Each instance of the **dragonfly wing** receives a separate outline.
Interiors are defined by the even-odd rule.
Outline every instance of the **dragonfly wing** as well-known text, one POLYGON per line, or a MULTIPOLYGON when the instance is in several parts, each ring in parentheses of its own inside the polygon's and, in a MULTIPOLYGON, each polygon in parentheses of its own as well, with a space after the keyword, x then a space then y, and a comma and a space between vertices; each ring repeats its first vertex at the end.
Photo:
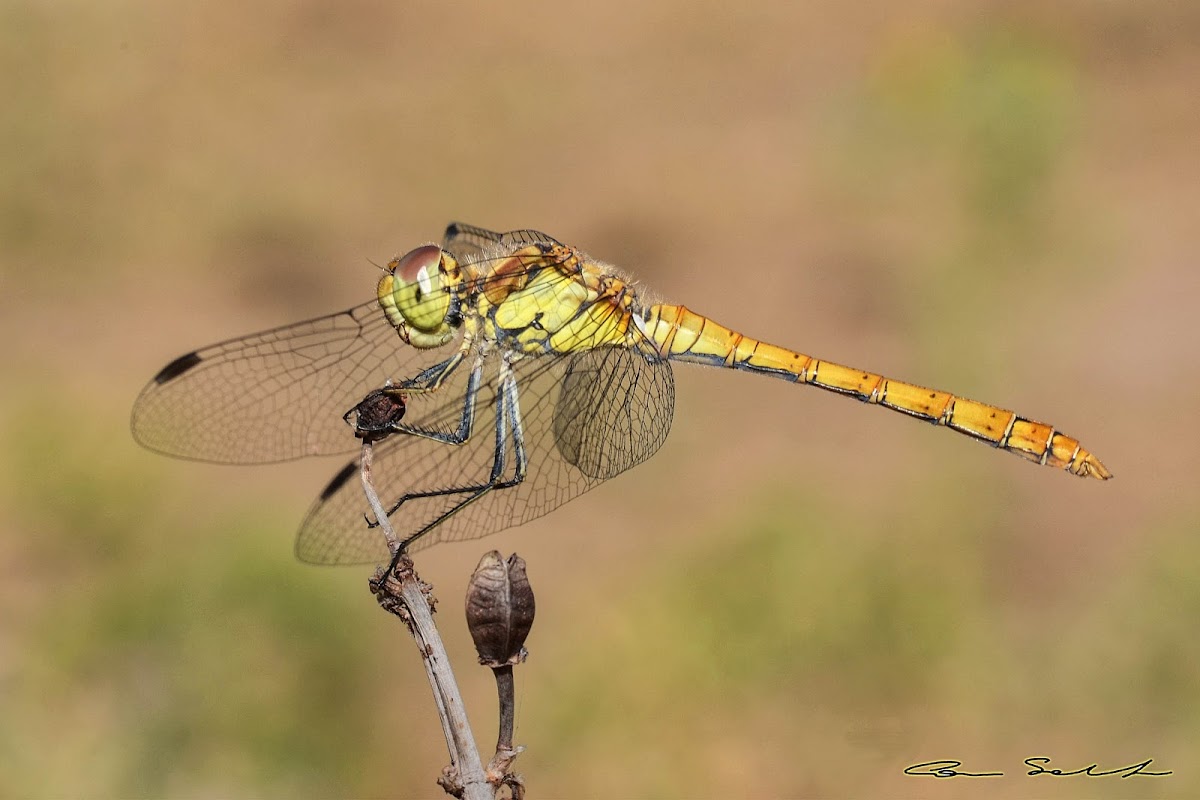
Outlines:
POLYGON ((478 260, 490 248, 501 242, 503 234, 460 222, 451 222, 445 230, 442 244, 442 248, 452 253, 459 262, 478 260))
POLYGON ((532 229, 519 229, 502 234, 501 242, 508 245, 519 246, 537 243, 541 243, 555 245, 561 245, 561 242, 546 234, 532 229))
POLYGON ((345 311, 215 344, 182 356, 169 364, 143 389, 134 406, 131 423, 134 438, 147 448, 177 457, 224 463, 270 463, 311 455, 349 452, 358 444, 342 415, 384 381, 411 376, 440 357, 431 351, 420 351, 403 343, 374 300, 345 311))
POLYGON ((655 355, 642 355, 623 348, 606 347, 581 352, 572 356, 553 415, 553 432, 558 451, 566 462, 590 478, 609 479, 646 460, 661 447, 670 429, 674 402, 673 374, 666 362, 655 355))
POLYGON ((460 263, 479 261, 496 252, 499 245, 501 251, 505 251, 528 244, 541 243, 557 245, 562 244, 549 235, 530 229, 522 229, 503 233, 497 232, 460 222, 452 222, 446 228, 441 246, 452 254, 460 263))
MULTIPOLYGON (((661 446, 669 430, 674 406, 674 383, 668 362, 619 347, 570 354, 521 359, 514 366, 528 470, 524 481, 512 487, 488 490, 416 541, 413 550, 439 542, 475 539, 534 519, 650 457, 661 446)), ((474 434, 467 443, 455 446, 399 432, 375 446, 372 476, 381 499, 388 508, 406 494, 446 490, 464 490, 407 500, 390 519, 401 539, 416 534, 468 496, 468 489, 487 483, 495 455, 498 361, 486 367, 483 385, 476 398, 474 434)), ((297 539, 296 554, 303 561, 331 564, 378 562, 389 557, 380 531, 365 522, 366 503, 358 476, 357 460, 345 466, 311 507, 297 539)), ((451 429, 461 416, 466 370, 455 376, 456 389, 426 421, 451 429)), ((515 461, 510 437, 503 474, 512 477, 515 461)))

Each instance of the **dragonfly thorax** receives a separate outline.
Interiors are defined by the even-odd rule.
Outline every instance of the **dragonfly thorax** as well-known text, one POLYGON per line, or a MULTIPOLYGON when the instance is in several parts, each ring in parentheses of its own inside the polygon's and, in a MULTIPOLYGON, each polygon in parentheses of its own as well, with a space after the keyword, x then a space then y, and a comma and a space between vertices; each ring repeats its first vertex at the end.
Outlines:
POLYGON ((406 342, 421 348, 439 347, 450 341, 455 335, 452 310, 451 281, 447 280, 447 261, 453 258, 437 245, 425 245, 391 261, 377 288, 379 302, 388 319, 406 342))

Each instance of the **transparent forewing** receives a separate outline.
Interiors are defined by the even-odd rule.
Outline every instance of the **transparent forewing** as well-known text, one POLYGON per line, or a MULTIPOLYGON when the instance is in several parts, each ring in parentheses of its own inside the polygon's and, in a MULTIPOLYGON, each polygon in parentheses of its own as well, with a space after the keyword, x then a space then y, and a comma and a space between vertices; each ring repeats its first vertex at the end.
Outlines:
POLYGON ((215 344, 182 356, 169 364, 143 389, 134 406, 131 431, 138 442, 150 449, 173 456, 224 463, 269 463, 312 455, 350 452, 358 445, 352 430, 341 417, 368 393, 391 379, 405 378, 446 357, 457 346, 453 343, 434 350, 419 350, 403 343, 375 300, 345 311, 215 344))
POLYGON ((478 261, 498 250, 510 250, 529 244, 540 243, 556 245, 561 243, 549 235, 530 229, 523 229, 501 233, 460 222, 452 222, 447 228, 444 234, 442 247, 453 254, 461 263, 478 261))
MULTIPOLYGON (((670 427, 674 404, 674 385, 670 365, 652 353, 609 347, 564 355, 522 359, 514 365, 520 421, 529 468, 523 482, 510 487, 491 489, 418 539, 411 548, 418 549, 440 542, 477 538, 537 518, 593 487, 649 458, 664 442, 670 427)), ((465 491, 408 499, 390 518, 402 540, 422 530, 469 495, 467 490, 487 483, 495 460, 500 362, 494 358, 487 366, 475 406, 475 427, 471 439, 463 445, 450 445, 398 432, 376 446, 372 476, 386 508, 407 494, 453 489, 465 491)), ((297 541, 297 557, 312 563, 344 564, 380 561, 389 556, 378 528, 368 528, 363 514, 366 508, 356 461, 344 468, 308 512, 297 541)), ((418 419, 441 430, 456 428, 461 417, 468 369, 460 369, 432 410, 422 407, 433 395, 413 396, 406 424, 418 419)), ((515 440, 505 419, 505 457, 501 478, 512 479, 515 468, 515 440)))
POLYGON ((442 247, 453 254, 460 263, 476 260, 483 255, 484 251, 501 242, 503 234, 460 222, 452 222, 446 228, 442 243, 442 247))

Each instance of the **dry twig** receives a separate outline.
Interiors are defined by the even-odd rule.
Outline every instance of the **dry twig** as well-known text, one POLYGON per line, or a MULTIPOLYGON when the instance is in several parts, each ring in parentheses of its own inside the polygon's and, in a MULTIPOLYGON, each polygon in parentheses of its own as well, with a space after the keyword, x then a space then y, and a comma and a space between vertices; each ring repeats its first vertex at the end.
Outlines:
POLYGON ((441 720, 451 760, 438 782, 449 794, 469 800, 492 800, 494 793, 487 780, 449 659, 433 619, 430 601, 431 587, 420 580, 408 555, 398 552, 398 541, 371 481, 372 444, 370 438, 364 438, 361 462, 361 477, 364 491, 396 561, 396 568, 388 572, 380 569, 369 583, 381 607, 403 619, 416 642, 424 664, 441 720))

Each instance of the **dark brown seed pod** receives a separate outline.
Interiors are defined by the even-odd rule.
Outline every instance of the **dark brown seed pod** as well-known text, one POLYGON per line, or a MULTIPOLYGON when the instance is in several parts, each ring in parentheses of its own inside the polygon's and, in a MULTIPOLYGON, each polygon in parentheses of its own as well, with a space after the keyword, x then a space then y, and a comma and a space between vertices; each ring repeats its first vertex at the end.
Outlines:
POLYGON ((534 596, 526 575, 525 561, 515 554, 504 560, 498 551, 491 551, 483 556, 471 578, 467 594, 466 613, 468 625, 478 653, 481 664, 494 668, 505 665, 514 665, 524 660, 525 653, 523 645, 531 629, 535 612, 534 596))

